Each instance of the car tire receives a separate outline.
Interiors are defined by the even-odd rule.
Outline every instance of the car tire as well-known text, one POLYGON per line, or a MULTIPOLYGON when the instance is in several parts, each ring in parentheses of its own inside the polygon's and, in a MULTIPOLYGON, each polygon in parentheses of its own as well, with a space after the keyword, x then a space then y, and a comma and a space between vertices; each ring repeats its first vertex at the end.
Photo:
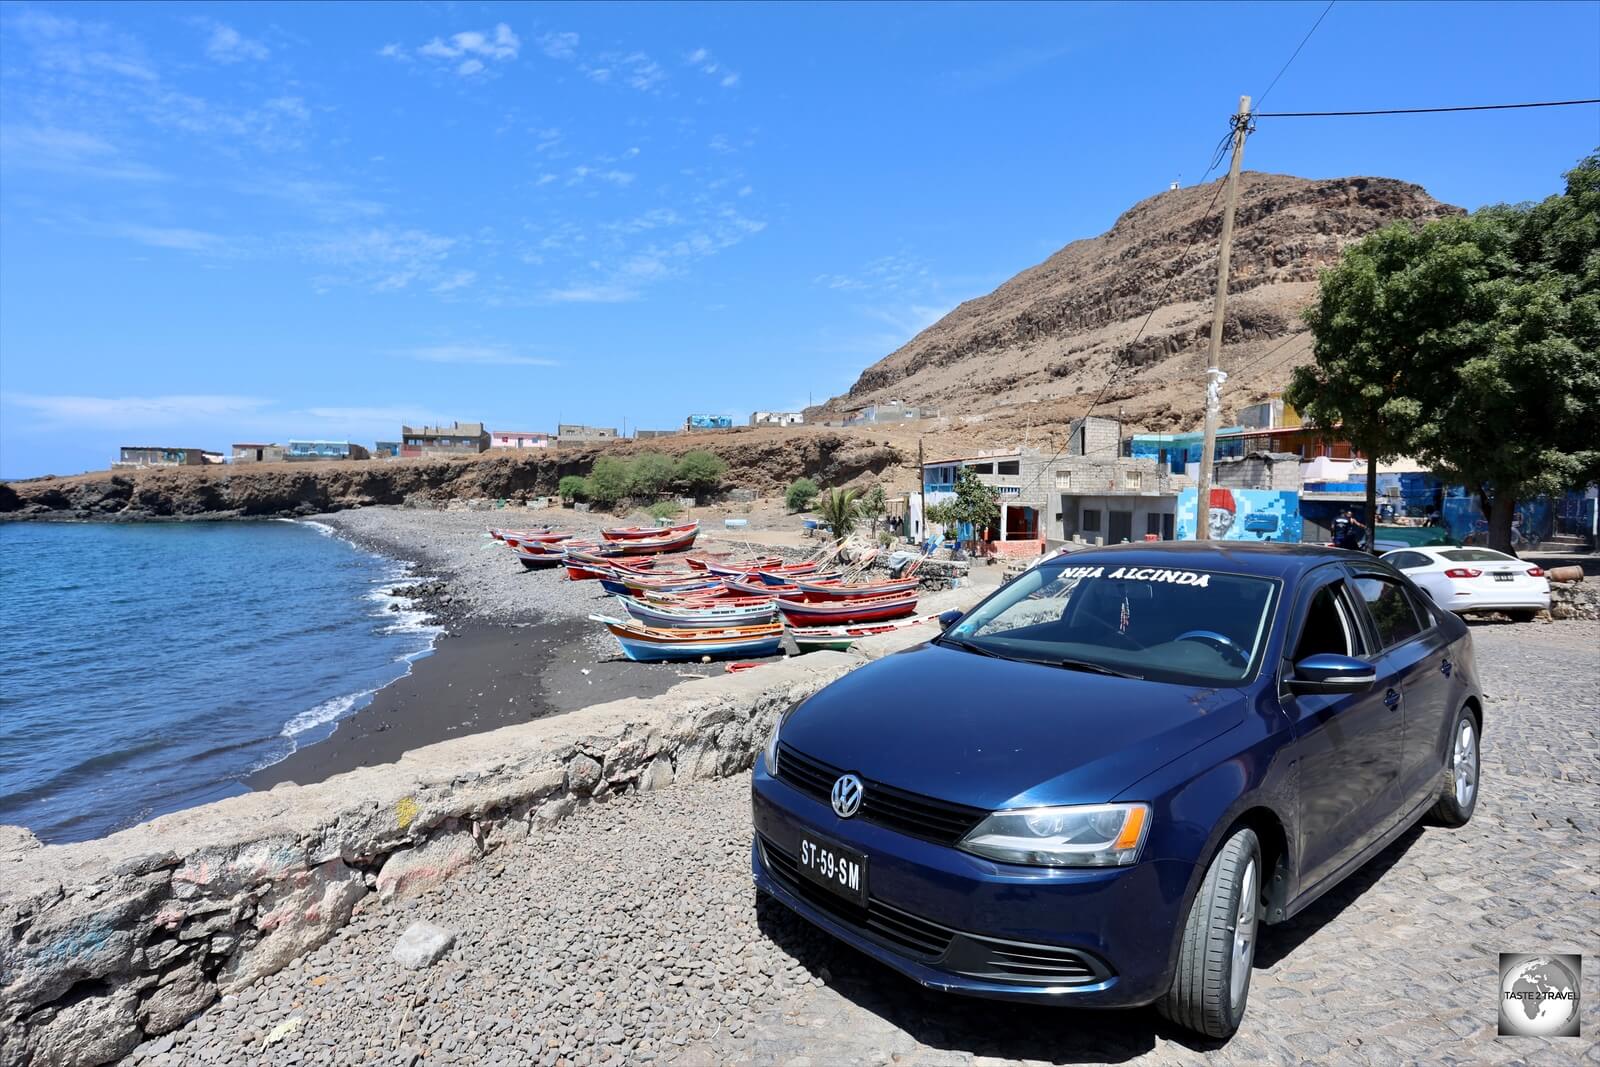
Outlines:
POLYGON ((1521 622, 1525 623, 1534 621, 1538 613, 1537 609, 1514 609, 1506 611, 1508 615, 1514 622, 1521 622))
POLYGON ((1475 809, 1479 791, 1481 736, 1478 720, 1470 708, 1464 706, 1458 714, 1450 732, 1444 767, 1444 779, 1440 796, 1430 814, 1433 821, 1448 827, 1461 827, 1470 820, 1475 809))
POLYGON ((1177 965, 1172 985, 1156 1006, 1161 1015, 1179 1026, 1219 1040, 1236 1032, 1245 1011, 1259 925, 1262 876, 1262 852, 1255 832, 1242 827, 1231 834, 1213 858, 1196 895, 1180 937, 1177 965))

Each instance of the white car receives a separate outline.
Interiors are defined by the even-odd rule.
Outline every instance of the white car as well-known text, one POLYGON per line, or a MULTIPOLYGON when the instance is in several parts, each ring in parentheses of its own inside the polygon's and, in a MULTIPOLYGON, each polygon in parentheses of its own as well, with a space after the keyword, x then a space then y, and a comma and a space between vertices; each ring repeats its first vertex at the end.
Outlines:
POLYGON ((1488 548, 1433 546, 1401 549, 1385 553, 1381 558, 1403 572, 1441 608, 1461 614, 1499 611, 1521 620, 1531 619, 1537 611, 1550 609, 1550 583, 1540 567, 1488 548))

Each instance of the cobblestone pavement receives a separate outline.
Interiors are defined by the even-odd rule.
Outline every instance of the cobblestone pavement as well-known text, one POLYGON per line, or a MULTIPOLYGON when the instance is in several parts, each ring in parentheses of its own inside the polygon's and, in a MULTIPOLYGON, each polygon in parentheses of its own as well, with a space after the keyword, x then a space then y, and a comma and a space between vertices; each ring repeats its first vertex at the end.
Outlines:
POLYGON ((218 1063, 756 1064, 1233 1063, 1599 1063, 1600 875, 1600 627, 1593 623, 1482 625, 1472 627, 1489 700, 1480 803, 1468 828, 1414 830, 1295 921, 1264 931, 1244 1029, 1223 1046, 1191 1039, 1146 1010, 1100 1013, 1024 1008, 930 994, 809 927, 777 905, 755 902, 748 875, 748 783, 743 778, 679 787, 596 805, 524 844, 504 848, 436 890, 410 901, 363 910, 332 942, 128 1057, 141 1064, 218 1063), (1588 955, 1583 1039, 1496 1039, 1497 952, 1583 952, 1588 955), (457 933, 455 947, 430 969, 407 971, 389 955, 402 930, 420 918, 457 933))

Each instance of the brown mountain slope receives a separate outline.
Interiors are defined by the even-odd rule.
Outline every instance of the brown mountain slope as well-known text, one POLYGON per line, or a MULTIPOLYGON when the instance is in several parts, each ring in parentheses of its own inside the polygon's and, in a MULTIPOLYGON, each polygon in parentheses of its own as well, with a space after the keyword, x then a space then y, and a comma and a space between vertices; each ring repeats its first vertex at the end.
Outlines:
MULTIPOLYGON (((966 302, 866 371, 847 394, 823 404, 819 417, 831 418, 890 398, 940 407, 946 416, 959 414, 982 425, 985 438, 1031 425, 1041 437, 1080 413, 1122 361, 1097 414, 1114 415, 1122 408, 1129 423, 1151 429, 1181 429, 1196 424, 1209 334, 1220 223, 1218 182, 1159 194, 1136 204, 1102 236, 1075 242, 986 295, 966 302), (1150 311, 1150 325, 1134 340, 1150 311)), ((1321 180, 1245 171, 1235 227, 1222 367, 1229 372, 1224 416, 1284 385, 1292 367, 1309 358, 1309 338, 1300 314, 1314 296, 1318 272, 1334 263, 1345 245, 1390 222, 1460 214, 1461 210, 1435 201, 1419 186, 1390 179, 1357 177, 1321 180)))

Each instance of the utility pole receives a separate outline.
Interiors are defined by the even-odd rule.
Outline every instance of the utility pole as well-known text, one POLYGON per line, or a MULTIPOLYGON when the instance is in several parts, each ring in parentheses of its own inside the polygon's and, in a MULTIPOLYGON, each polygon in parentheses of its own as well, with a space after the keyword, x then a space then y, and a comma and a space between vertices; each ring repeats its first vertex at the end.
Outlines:
POLYGON ((1206 374, 1206 394, 1203 442, 1197 485, 1195 540, 1209 540, 1209 504, 1217 424, 1220 411, 1220 387, 1227 377, 1219 366, 1225 315, 1231 245, 1238 191, 1240 166, 1246 137, 1249 131, 1251 99, 1248 95, 1240 97, 1239 112, 1233 118, 1233 149, 1226 189, 1218 262, 1218 276, 1206 374))

